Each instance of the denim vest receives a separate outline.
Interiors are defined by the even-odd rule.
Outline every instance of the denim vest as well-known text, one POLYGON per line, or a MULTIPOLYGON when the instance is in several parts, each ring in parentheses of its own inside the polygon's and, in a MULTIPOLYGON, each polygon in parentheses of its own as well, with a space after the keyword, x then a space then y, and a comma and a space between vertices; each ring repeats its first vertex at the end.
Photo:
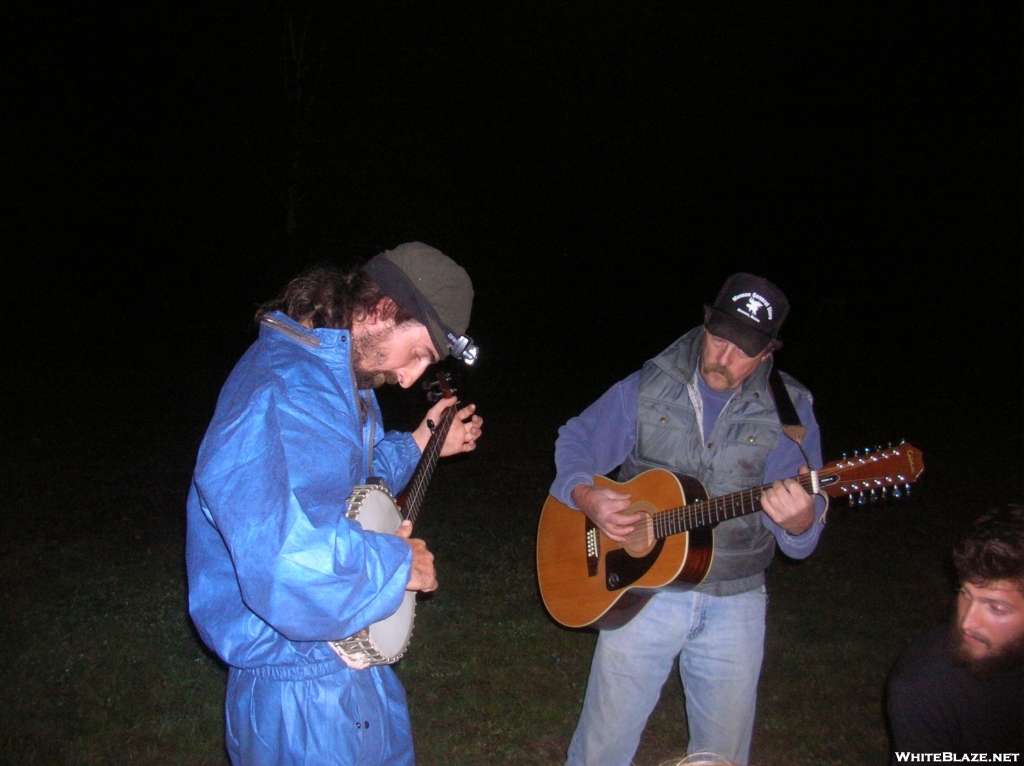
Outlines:
MULTIPOLYGON (((745 380, 726 405, 709 434, 702 434, 703 407, 697 385, 703 328, 697 326, 644 366, 641 376, 638 402, 636 444, 619 471, 619 481, 625 481, 653 467, 693 476, 701 482, 711 498, 762 485, 767 456, 784 436, 767 383, 773 359, 766 360, 745 380)), ((774 556, 775 538, 762 524, 759 512, 722 522, 715 527, 713 562, 706 578, 695 590, 720 596, 749 591, 764 584, 764 572, 774 556)), ((782 374, 795 403, 810 393, 792 378, 782 374)))

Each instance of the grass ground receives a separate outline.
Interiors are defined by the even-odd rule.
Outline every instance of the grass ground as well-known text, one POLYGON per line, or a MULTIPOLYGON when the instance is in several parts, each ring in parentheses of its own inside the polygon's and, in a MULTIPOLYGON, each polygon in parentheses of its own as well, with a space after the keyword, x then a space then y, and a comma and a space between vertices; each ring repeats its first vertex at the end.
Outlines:
MULTIPOLYGON (((218 374, 199 371, 167 379, 121 373, 52 376, 54 387, 29 393, 5 392, 17 410, 9 419, 2 492, 8 520, 0 554, 0 689, 0 762, 22 764, 224 764, 221 706, 226 672, 199 642, 187 618, 183 557, 183 506, 194 455, 217 393, 218 374)), ((418 606, 413 644, 397 669, 407 689, 420 764, 561 764, 584 693, 594 633, 561 629, 549 619, 538 597, 533 561, 535 524, 553 473, 552 446, 558 424, 591 393, 577 390, 555 403, 510 404, 495 392, 481 402, 488 436, 475 454, 440 465, 417 531, 435 550, 442 589, 418 606)), ((900 505, 861 510, 837 504, 817 554, 803 563, 777 561, 769 571, 769 624, 752 760, 759 765, 885 763, 888 744, 882 710, 883 683, 889 667, 910 638, 943 618, 951 591, 945 558, 964 521, 1019 484, 1019 466, 1000 478, 974 474, 986 491, 956 485, 951 470, 955 455, 939 451, 929 463, 929 444, 920 444, 929 466, 913 499, 900 505)), ((666 685, 635 762, 647 766, 684 752, 686 740, 682 692, 675 678, 666 685)))

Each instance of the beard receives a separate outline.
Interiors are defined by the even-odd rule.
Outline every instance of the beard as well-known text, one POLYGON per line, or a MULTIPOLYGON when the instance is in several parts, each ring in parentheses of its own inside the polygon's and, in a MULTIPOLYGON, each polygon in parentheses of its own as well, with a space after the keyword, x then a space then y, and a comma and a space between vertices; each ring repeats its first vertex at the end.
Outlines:
POLYGON ((386 384, 397 384, 398 380, 396 373, 380 369, 386 362, 389 350, 388 346, 394 330, 393 326, 388 326, 381 330, 362 334, 352 338, 352 367, 357 387, 361 390, 379 388, 386 384))
POLYGON ((1008 644, 994 650, 992 645, 980 637, 974 636, 984 642, 991 652, 980 658, 971 653, 954 618, 950 626, 948 637, 949 650, 954 664, 970 672, 978 678, 987 679, 1014 670, 1019 670, 1024 663, 1024 636, 1019 637, 1008 644))

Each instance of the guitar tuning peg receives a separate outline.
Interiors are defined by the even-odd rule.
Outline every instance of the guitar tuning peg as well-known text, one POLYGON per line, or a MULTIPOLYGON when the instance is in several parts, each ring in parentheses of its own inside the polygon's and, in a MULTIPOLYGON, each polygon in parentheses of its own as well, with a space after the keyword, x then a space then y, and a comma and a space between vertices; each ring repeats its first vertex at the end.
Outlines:
POLYGON ((865 506, 867 503, 867 497, 865 493, 861 492, 858 496, 857 503, 861 506, 865 506))
POLYGON ((908 498, 910 494, 911 492, 911 486, 913 486, 909 483, 904 484, 904 493, 908 498))
POLYGON ((877 502, 878 498, 878 494, 876 489, 872 488, 869 493, 869 497, 868 498, 869 502, 873 505, 877 502))
POLYGON ((851 507, 855 506, 856 502, 855 497, 853 494, 849 494, 848 497, 849 506, 851 507))
POLYGON ((900 485, 896 484, 891 489, 891 494, 893 498, 897 499, 901 499, 903 496, 903 492, 900 485))

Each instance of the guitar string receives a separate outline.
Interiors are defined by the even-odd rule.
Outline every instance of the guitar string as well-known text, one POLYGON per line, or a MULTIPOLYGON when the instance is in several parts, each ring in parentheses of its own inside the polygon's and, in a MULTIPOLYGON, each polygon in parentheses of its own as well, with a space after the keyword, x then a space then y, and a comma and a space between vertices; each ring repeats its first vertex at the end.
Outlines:
MULTIPOLYGON (((743 515, 758 510, 755 504, 762 494, 770 485, 765 485, 717 498, 711 498, 691 504, 665 510, 657 513, 652 517, 654 537, 661 538, 743 515), (750 500, 750 510, 746 510, 747 500, 750 500), (738 501, 740 512, 735 512, 738 501)), ((828 478, 845 470, 841 463, 818 470, 818 478, 828 478)), ((804 489, 810 491, 813 487, 810 473, 795 477, 804 489)), ((892 456, 883 456, 881 461, 888 461, 892 456)))
MULTIPOLYGON (((662 537, 744 515, 757 510, 755 503, 770 485, 741 491, 723 497, 713 498, 659 512, 654 517, 657 537, 662 537)), ((812 487, 809 475, 796 478, 806 491, 812 487)))

